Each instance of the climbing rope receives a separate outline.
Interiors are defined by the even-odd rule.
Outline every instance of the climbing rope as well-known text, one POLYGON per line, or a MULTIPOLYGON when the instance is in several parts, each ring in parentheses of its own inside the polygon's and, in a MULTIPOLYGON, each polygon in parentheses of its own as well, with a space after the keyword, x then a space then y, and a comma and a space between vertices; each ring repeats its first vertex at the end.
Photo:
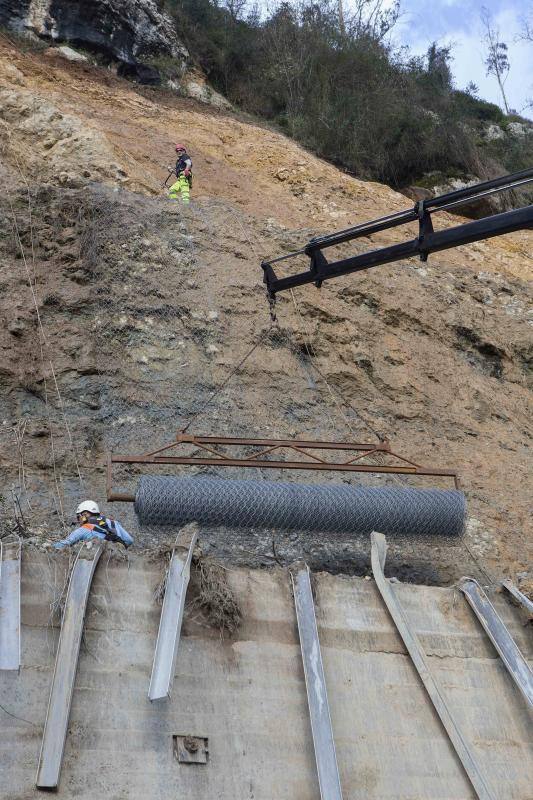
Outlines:
MULTIPOLYGON (((50 348, 43 324, 35 291, 35 283, 32 278, 14 208, 9 196, 8 201, 10 207, 12 219, 12 229, 19 248, 35 310, 39 333, 38 342, 43 377, 45 405, 50 438, 51 456, 57 503, 57 509, 63 529, 66 530, 65 516, 59 482, 52 421, 49 403, 49 393, 47 381, 44 372, 45 361, 49 364, 61 413, 73 455, 80 486, 82 489, 84 484, 79 465, 78 459, 60 390, 58 384, 54 366, 51 357, 45 354, 50 348)), ((32 248, 33 270, 35 273, 35 262, 33 226, 31 210, 31 197, 28 190, 28 209, 29 213, 32 248)), ((18 164, 21 176, 27 185, 25 178, 18 164)))

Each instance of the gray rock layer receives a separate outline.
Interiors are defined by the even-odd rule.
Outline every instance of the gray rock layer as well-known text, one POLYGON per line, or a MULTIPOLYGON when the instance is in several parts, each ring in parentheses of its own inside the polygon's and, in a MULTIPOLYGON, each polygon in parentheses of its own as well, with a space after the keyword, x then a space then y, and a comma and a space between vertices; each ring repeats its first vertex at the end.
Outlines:
POLYGON ((177 59, 185 65, 189 57, 188 51, 180 42, 170 18, 159 11, 154 0, 130 0, 126 3, 118 0, 0 0, 0 24, 19 33, 29 32, 48 39, 66 41, 79 46, 86 46, 126 63, 131 63, 158 55, 166 55, 177 59))

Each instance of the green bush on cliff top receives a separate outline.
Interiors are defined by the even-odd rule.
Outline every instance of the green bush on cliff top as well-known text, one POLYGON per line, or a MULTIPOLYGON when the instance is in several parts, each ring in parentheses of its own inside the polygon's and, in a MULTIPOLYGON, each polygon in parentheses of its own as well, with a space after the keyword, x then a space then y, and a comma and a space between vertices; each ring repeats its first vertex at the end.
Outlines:
POLYGON ((476 98, 474 91, 455 91, 450 66, 451 48, 431 45, 425 58, 413 57, 406 48, 396 49, 386 40, 400 7, 398 3, 368 22, 350 20, 342 32, 339 26, 337 3, 330 0, 283 2, 264 19, 255 11, 246 12, 247 4, 241 0, 165 0, 162 4, 173 16, 181 36, 213 86, 241 109, 277 123, 290 135, 321 156, 358 175, 399 186, 414 182, 426 172, 440 172, 448 174, 472 173, 483 176, 533 160, 533 139, 527 135, 510 147, 485 140, 482 126, 506 121, 498 106, 476 98))

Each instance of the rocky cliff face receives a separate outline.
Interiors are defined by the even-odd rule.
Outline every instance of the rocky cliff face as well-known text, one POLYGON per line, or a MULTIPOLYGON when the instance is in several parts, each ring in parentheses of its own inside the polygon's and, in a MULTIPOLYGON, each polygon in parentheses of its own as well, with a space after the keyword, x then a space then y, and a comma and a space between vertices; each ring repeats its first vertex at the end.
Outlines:
MULTIPOLYGON (((417 543, 396 553, 396 574, 442 583, 476 570, 469 552, 498 575, 515 575, 528 565, 529 494, 527 452, 533 435, 529 411, 532 352, 527 321, 532 234, 526 232, 434 255, 427 264, 403 262, 327 283, 320 292, 309 286, 279 299, 279 328, 268 333, 268 310, 262 284, 261 259, 301 246, 309 237, 406 208, 408 201, 388 188, 348 177, 274 132, 155 90, 140 90, 100 68, 22 53, 0 42, 0 176, 4 190, 0 202, 0 306, 0 489, 12 513, 11 488, 20 498, 26 524, 37 539, 51 539, 68 523, 80 493, 105 498, 105 452, 141 453, 167 443, 203 406, 257 340, 258 348, 191 426, 196 433, 268 437, 374 441, 374 430, 389 437, 397 450, 421 464, 459 468, 468 497, 470 516, 465 548, 426 547, 417 543), (187 209, 169 202, 161 190, 176 139, 186 141, 195 163, 194 203, 187 209)), ((365 571, 367 552, 350 537, 319 537, 203 531, 203 545, 219 557, 256 565, 305 556, 314 568, 365 571)), ((351 246, 347 253, 395 242, 409 233, 393 230, 351 246)), ((132 487, 136 474, 117 476, 116 487, 132 487)), ((151 546, 156 534, 140 529, 137 541, 151 546)), ((127 507, 112 510, 130 524, 127 507)), ((442 214, 439 227, 458 222, 442 214)))
POLYGON ((179 40, 171 20, 157 9, 156 3, 152 0, 80 0, 0 0, 0 24, 19 33, 29 32, 45 39, 68 42, 95 50, 127 64, 131 64, 154 56, 166 55, 186 63, 189 55, 186 49, 179 40))

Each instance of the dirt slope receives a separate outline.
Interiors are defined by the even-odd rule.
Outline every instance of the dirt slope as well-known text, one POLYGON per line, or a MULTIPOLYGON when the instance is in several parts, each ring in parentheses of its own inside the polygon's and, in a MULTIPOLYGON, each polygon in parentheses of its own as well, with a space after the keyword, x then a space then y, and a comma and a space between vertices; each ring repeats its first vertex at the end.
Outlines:
MULTIPOLYGON (((268 332, 268 312, 261 283, 260 259, 302 244, 310 236, 407 207, 409 201, 386 187, 350 178, 275 132, 159 91, 142 91, 97 68, 70 64, 42 55, 23 54, 3 39, 0 48, 0 127, 2 134, 1 256, 3 264, 0 309, 7 322, 0 333, 2 465, 6 488, 26 484, 25 517, 36 525, 42 505, 58 527, 81 489, 102 492, 104 454, 109 447, 132 452, 166 441, 195 413, 262 333, 262 342, 227 389, 194 423, 194 431, 257 435, 373 439, 373 430, 391 438, 396 449, 422 463, 456 466, 462 473, 471 515, 466 545, 482 565, 500 575, 524 571, 529 563, 528 452, 532 431, 530 414, 531 336, 527 322, 532 234, 519 234, 442 253, 423 265, 413 260, 332 282, 320 291, 307 287, 279 300, 280 331, 268 332), (187 210, 168 203, 159 189, 176 140, 188 142, 195 164, 194 204, 187 210)), ((415 546, 403 561, 420 577, 442 583, 477 568, 464 548, 443 548, 421 553, 415 546)), ((353 569, 354 551, 350 540, 330 544, 285 537, 280 544, 287 559, 304 546, 310 560, 333 569, 353 569)), ((272 540, 236 538, 240 560, 268 559, 272 540)), ((228 553, 227 539, 213 531, 205 546, 228 553)), ((372 238, 375 243, 398 241, 407 233, 394 231, 372 238)), ((350 252, 372 246, 362 239, 350 252)), ((440 226, 458 222, 442 214, 440 226)))

